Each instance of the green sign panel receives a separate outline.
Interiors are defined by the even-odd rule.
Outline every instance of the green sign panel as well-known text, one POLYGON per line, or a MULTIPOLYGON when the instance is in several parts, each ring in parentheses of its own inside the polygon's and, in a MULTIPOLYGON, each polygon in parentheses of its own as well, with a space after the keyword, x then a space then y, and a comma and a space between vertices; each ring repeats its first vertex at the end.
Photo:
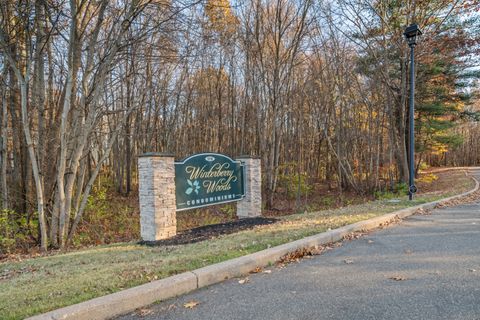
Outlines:
POLYGON ((244 168, 241 161, 236 161, 225 155, 213 153, 202 153, 193 155, 180 162, 175 162, 176 207, 178 211, 208 206, 216 204, 224 203, 242 200, 245 194, 244 189, 244 168))

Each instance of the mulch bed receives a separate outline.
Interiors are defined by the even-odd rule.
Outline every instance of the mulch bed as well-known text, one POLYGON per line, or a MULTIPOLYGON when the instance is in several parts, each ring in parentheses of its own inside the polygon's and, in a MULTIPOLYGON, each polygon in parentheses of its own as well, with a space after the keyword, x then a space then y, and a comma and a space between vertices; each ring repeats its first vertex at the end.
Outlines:
POLYGON ((140 241, 139 244, 150 246, 182 245, 185 244, 194 243, 210 239, 215 238, 221 235, 225 235, 235 233, 244 230, 252 229, 256 226, 273 224, 279 219, 258 217, 256 218, 246 218, 224 223, 203 226, 183 231, 171 238, 163 240, 153 241, 140 241))

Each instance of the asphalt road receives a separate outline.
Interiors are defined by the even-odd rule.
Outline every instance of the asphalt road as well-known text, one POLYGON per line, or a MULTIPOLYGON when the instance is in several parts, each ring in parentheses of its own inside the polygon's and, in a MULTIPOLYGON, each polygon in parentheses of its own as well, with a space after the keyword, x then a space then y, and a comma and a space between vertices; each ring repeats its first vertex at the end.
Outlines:
POLYGON ((249 283, 239 284, 239 279, 232 279, 175 299, 169 300, 117 319, 203 319, 207 320, 220 319, 363 319, 480 319, 480 203, 434 210, 432 215, 413 216, 394 226, 374 232, 357 240, 344 242, 343 245, 311 259, 305 259, 281 269, 273 267, 271 273, 249 275, 249 283), (191 309, 184 308, 184 304, 191 301, 198 301, 199 305, 191 309))

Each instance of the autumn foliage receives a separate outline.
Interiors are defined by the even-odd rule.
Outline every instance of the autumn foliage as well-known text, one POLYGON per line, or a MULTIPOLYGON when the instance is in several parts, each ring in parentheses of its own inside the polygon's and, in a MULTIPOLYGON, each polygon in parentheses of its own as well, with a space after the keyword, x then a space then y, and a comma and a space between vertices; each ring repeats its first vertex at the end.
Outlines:
POLYGON ((0 222, 15 228, 33 230, 24 234, 45 249, 69 246, 86 228, 82 222, 93 221, 91 204, 106 185, 120 197, 133 195, 137 182, 136 157, 145 152, 172 152, 179 158, 198 152, 213 151, 235 156, 247 154, 261 157, 263 166, 263 189, 266 209, 274 210, 281 194, 295 199, 299 209, 314 190, 333 190, 364 195, 395 190, 408 179, 407 134, 409 83, 409 49, 403 36, 405 26, 417 22, 424 33, 417 45, 416 169, 431 165, 476 165, 480 162, 478 85, 478 60, 480 48, 479 1, 425 0, 421 1, 367 0, 312 1, 304 0, 110 1, 106 0, 64 1, 23 1, 3 0, 0 4, 0 198, 3 211, 0 222))

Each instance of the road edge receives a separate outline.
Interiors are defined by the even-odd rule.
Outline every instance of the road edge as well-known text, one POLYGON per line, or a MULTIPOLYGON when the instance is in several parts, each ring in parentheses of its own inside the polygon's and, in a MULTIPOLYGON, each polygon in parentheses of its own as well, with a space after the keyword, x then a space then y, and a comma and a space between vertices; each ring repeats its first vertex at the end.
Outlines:
MULTIPOLYGON (((45 313, 27 318, 27 320, 58 320, 63 319, 74 320, 102 320, 128 313, 156 302, 182 295, 197 289, 221 282, 227 279, 244 275, 259 267, 264 267, 274 263, 287 254, 303 249, 313 248, 342 240, 346 236, 354 232, 362 232, 369 231, 398 219, 402 219, 411 215, 420 209, 427 210, 432 209, 439 204, 469 195, 477 191, 480 185, 479 181, 471 175, 470 176, 475 182, 475 187, 469 191, 435 201, 400 210, 377 217, 355 223, 336 229, 311 236, 277 246, 244 256, 208 266, 131 288, 45 313)), ((480 167, 463 168, 449 169, 452 170, 480 170, 480 167)))

